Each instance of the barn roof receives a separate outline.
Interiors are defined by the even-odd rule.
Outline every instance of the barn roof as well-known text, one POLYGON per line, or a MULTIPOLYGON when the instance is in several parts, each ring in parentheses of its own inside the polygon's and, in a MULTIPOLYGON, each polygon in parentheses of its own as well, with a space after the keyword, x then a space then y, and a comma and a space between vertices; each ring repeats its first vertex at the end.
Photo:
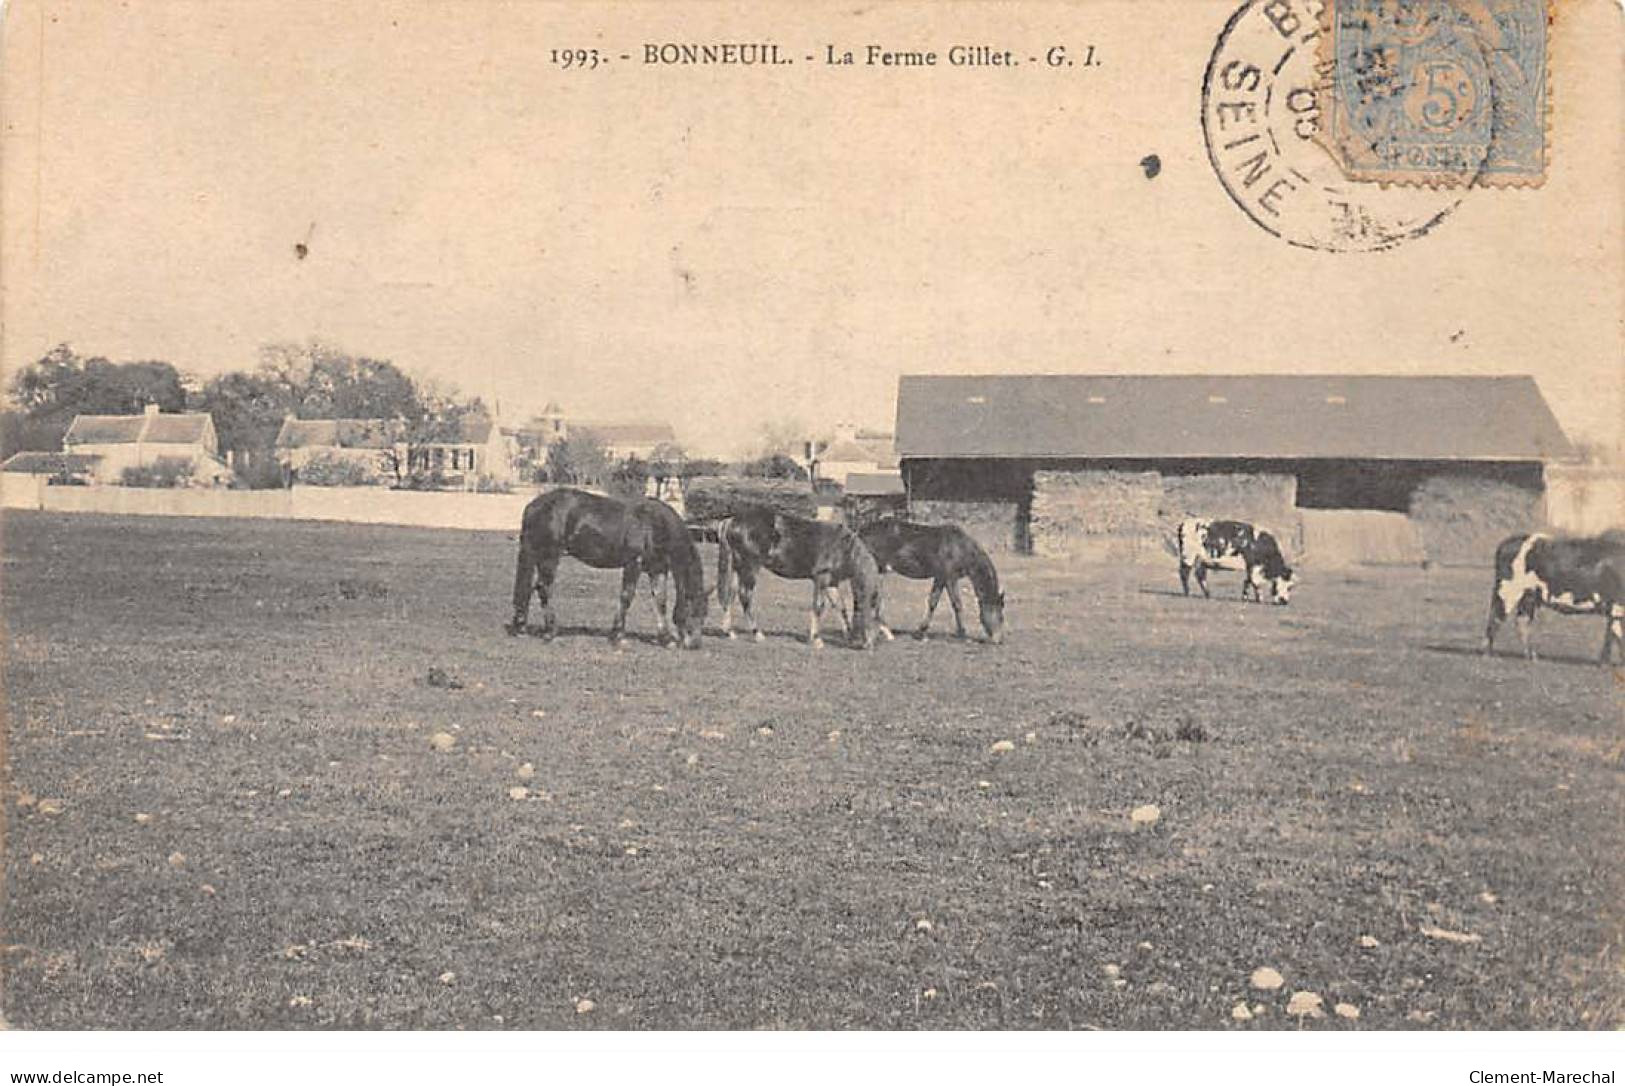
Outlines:
POLYGON ((997 375, 993 376, 903 376, 899 387, 897 434, 898 455, 907 458, 1197 458, 1453 460, 1543 460, 1572 458, 1574 451, 1531 377, 1353 376, 1252 375, 1240 376, 997 375))

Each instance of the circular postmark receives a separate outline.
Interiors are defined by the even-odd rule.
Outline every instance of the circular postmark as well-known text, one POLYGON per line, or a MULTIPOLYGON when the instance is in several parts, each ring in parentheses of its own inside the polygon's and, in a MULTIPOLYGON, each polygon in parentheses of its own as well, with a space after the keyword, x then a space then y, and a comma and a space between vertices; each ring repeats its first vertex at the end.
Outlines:
POLYGON ((1260 227, 1293 245, 1326 252, 1381 251, 1428 233, 1460 203, 1460 194, 1431 188, 1401 187, 1350 179, 1321 142, 1321 128, 1326 120, 1328 72, 1319 60, 1322 6, 1319 0, 1249 0, 1230 19, 1216 43, 1202 86, 1202 122, 1209 159, 1228 194, 1260 227))

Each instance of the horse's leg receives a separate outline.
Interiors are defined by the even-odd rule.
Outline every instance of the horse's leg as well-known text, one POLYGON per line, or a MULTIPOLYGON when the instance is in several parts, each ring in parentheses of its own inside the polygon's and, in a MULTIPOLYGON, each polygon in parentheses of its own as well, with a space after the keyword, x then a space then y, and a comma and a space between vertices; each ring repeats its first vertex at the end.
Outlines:
POLYGON ((638 580, 642 574, 640 562, 635 561, 624 568, 621 590, 618 597, 616 614, 609 635, 610 641, 618 645, 624 637, 626 615, 635 597, 638 580))
POLYGON ((959 582, 957 577, 948 583, 947 594, 953 611, 956 627, 956 637, 963 640, 967 635, 963 620, 962 603, 959 591, 959 582))
POLYGON ((920 641, 926 638, 934 613, 946 585, 941 579, 933 581, 928 600, 928 608, 925 616, 915 633, 915 638, 920 641))
POLYGON ((1211 598, 1207 583, 1207 578, 1208 568, 1199 562, 1194 568, 1195 575, 1197 580, 1198 586, 1201 590, 1204 598, 1211 598))
MULTIPOLYGON (((874 618, 879 634, 888 641, 895 640, 895 635, 881 615, 882 600, 884 599, 884 590, 876 602, 874 618)), ((882 587, 884 584, 884 577, 882 577, 882 587)))
POLYGON ((668 621, 669 595, 669 574, 662 573, 657 576, 650 576, 648 583, 650 597, 656 611, 658 634, 663 643, 670 647, 675 643, 668 621))
POLYGON ((757 584, 757 567, 741 564, 738 568, 738 593, 741 609, 754 640, 759 642, 765 640, 754 612, 754 594, 757 584))
POLYGON ((842 625, 843 632, 850 640, 851 632, 851 624, 843 601, 840 595, 838 585, 832 584, 826 590, 827 599, 834 607, 842 625))
POLYGON ((1182 561, 1179 567, 1179 571, 1183 594, 1189 597, 1190 582, 1190 578, 1192 567, 1182 561))
POLYGON ((816 649, 825 647, 821 636, 822 616, 826 601, 826 592, 832 588, 831 582, 825 576, 815 576, 813 583, 813 605, 810 613, 809 646, 816 649))
POLYGON ((528 617, 532 589, 536 579, 536 564, 527 542, 522 538, 520 542, 516 562, 516 569, 512 597, 512 618, 505 630, 511 635, 516 635, 524 630, 528 617))
POLYGON ((551 601, 551 593, 560 559, 559 554, 543 554, 537 557, 535 592, 539 602, 541 625, 537 635, 545 639, 550 639, 554 636, 556 628, 555 614, 551 601))

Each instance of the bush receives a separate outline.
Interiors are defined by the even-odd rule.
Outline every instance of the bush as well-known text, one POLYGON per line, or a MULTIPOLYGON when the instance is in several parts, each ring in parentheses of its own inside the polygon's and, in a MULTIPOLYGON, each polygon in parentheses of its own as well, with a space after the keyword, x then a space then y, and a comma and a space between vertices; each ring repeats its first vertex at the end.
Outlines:
POLYGON ((440 468, 431 469, 417 469, 408 474, 394 489, 409 490, 440 490, 450 487, 450 481, 440 468))
POLYGON ((477 477, 474 490, 479 493, 488 493, 503 494, 512 493, 513 489, 512 484, 506 481, 496 479, 488 474, 482 474, 477 477))
POLYGON ((375 480, 376 472, 366 464, 358 461, 354 458, 328 453, 324 453, 313 457, 297 470, 296 477, 299 484, 314 486, 356 486, 367 485, 375 480))
POLYGON ((168 488, 189 485, 192 475, 192 462, 183 458, 161 457, 149 465, 127 467, 122 472, 121 481, 124 486, 143 488, 168 488))

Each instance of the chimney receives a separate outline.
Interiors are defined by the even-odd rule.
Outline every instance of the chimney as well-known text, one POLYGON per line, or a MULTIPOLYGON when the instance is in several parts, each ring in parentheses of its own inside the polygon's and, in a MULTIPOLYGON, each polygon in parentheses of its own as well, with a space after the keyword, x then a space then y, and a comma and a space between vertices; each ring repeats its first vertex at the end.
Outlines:
POLYGON ((149 417, 158 415, 160 412, 160 406, 156 403, 148 403, 144 405, 144 415, 149 417))

